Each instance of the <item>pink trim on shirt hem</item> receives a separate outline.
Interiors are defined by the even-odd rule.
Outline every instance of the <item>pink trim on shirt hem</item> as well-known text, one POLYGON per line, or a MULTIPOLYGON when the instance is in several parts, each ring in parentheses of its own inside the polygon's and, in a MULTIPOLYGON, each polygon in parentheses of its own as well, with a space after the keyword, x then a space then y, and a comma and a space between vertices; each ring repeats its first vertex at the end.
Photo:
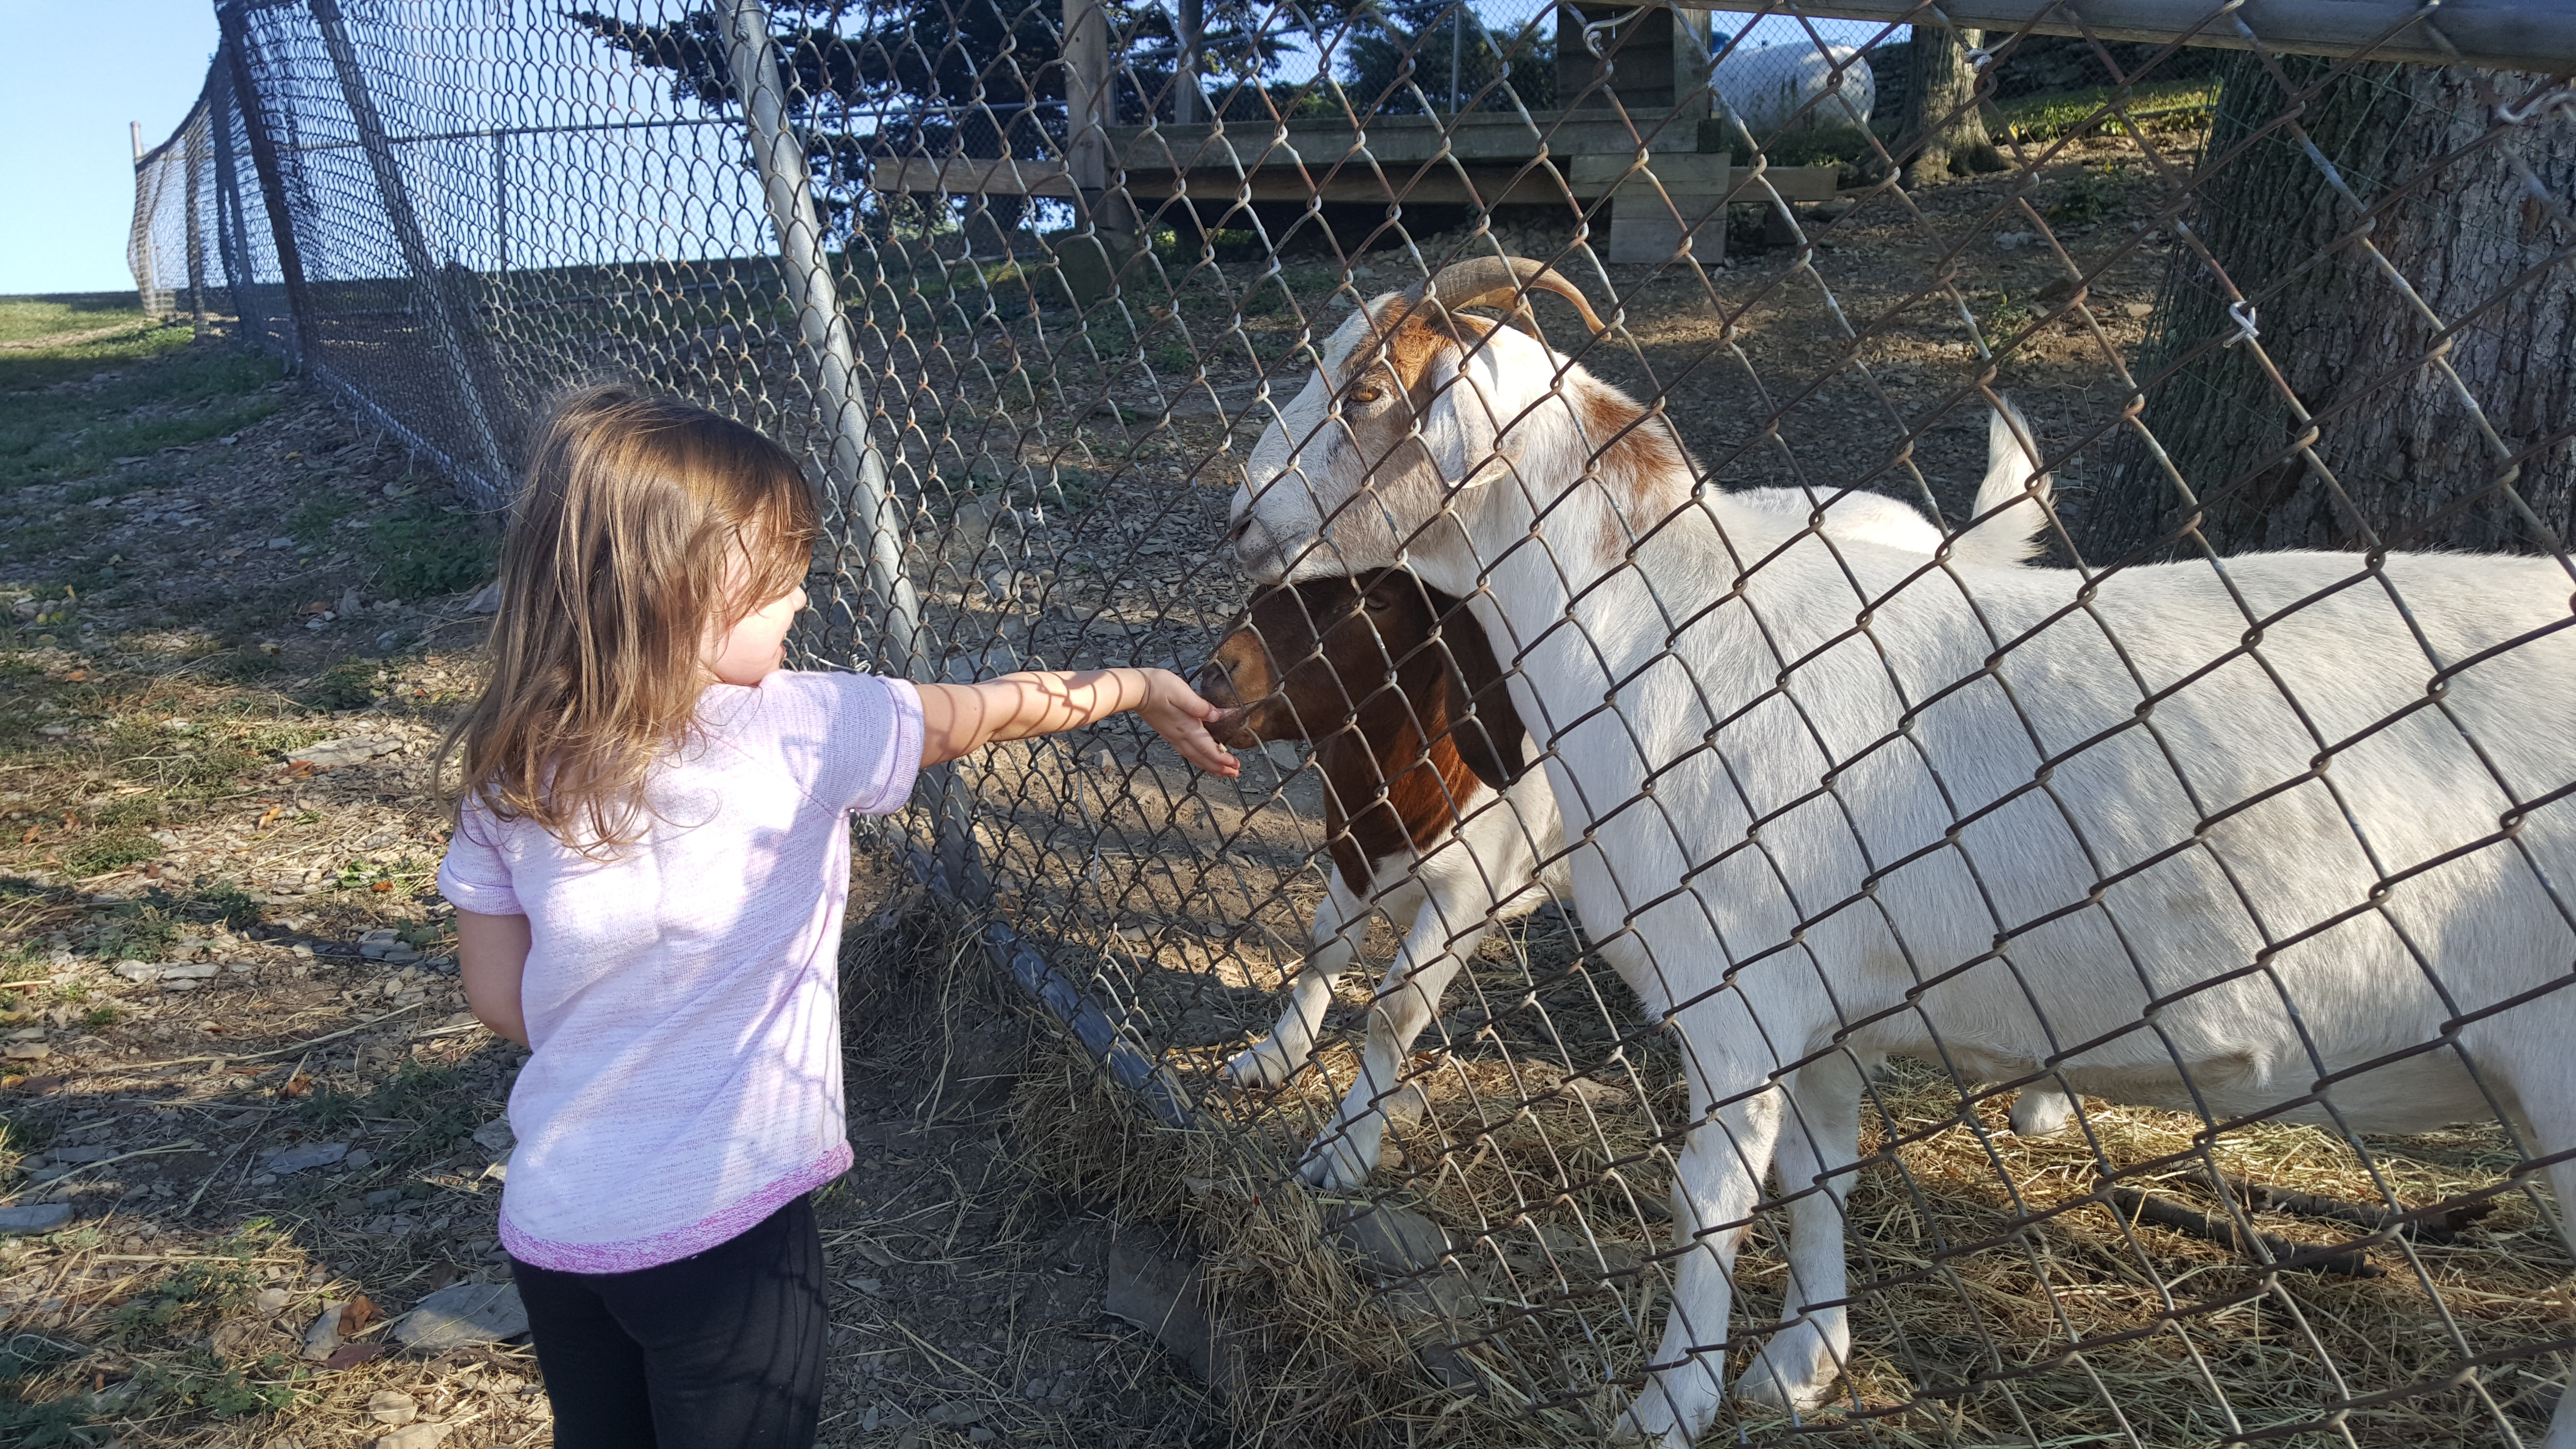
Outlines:
POLYGON ((794 1173, 696 1223, 647 1238, 602 1244, 552 1242, 522 1233, 512 1224, 505 1205, 499 1219, 500 1242, 512 1257, 534 1267, 583 1274, 610 1274, 632 1272, 673 1262, 717 1247, 756 1227, 797 1196, 823 1186, 849 1171, 855 1157, 845 1140, 808 1167, 794 1173))

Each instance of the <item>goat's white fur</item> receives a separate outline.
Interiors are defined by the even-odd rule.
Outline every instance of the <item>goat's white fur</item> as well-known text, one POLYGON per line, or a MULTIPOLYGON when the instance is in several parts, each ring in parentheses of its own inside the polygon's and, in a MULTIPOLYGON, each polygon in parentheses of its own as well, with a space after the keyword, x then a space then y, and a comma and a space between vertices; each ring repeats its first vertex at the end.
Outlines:
MULTIPOLYGON (((1997 1081, 2053 1067, 2075 1090, 2225 1121, 2319 1092, 2282 1119, 2401 1134, 2502 1113, 2532 1156, 2576 1150, 2576 991, 2545 991, 2569 976, 2576 935, 2544 882, 2576 883, 2576 801, 2519 808, 2576 778, 2576 631, 2564 629, 2570 581, 2554 560, 2393 554, 2371 578, 2357 555, 2299 551, 2127 569, 2101 580, 2082 608, 2072 571, 1957 562, 1938 570, 1893 549, 1820 537, 1669 478, 1638 509, 1601 483, 1575 401, 1601 383, 1519 331, 1497 328, 1472 351, 1437 350, 1405 446, 1365 457, 1318 375, 1264 434, 1235 502, 1237 554, 1261 582, 1408 564, 1432 587, 1470 599, 1506 666, 1569 828, 1574 902, 1601 949, 1683 1046, 1696 1125, 1676 1162, 1674 1308, 1627 1427, 1687 1446, 1719 1412, 1733 1255, 1767 1169, 1790 1187, 1789 1316, 1736 1386, 1749 1399, 1806 1406, 1824 1398, 1849 1344, 1845 1291, 1841 1214, 1864 1064, 1878 1052, 1925 1056, 1997 1081), (2436 708, 2427 651, 2452 670, 2436 708), (2468 851, 2511 817, 2514 839, 2468 851)), ((1387 298, 1334 337, 1325 369, 1341 379, 1387 298)), ((2576 1395, 2567 1396, 2545 1442, 2576 1449, 2576 1395)), ((2546 1168, 2560 1203, 2576 1204, 2576 1161, 2546 1168)), ((1991 466, 2034 472, 2013 444, 1991 466)))
MULTIPOLYGON (((1330 1126, 1318 1136, 1300 1167, 1306 1182, 1335 1191, 1359 1188, 1377 1162, 1389 1109, 1417 1111, 1418 1099, 1400 1090, 1402 1070, 1418 1036, 1438 1013, 1446 988, 1494 925, 1529 914, 1548 899, 1571 901, 1561 823, 1543 771, 1531 770, 1501 795, 1478 783, 1453 804, 1460 823, 1415 850, 1407 848, 1371 861, 1374 897, 1363 899, 1334 870, 1310 923, 1310 950, 1272 1032, 1228 1061, 1223 1075, 1239 1087, 1276 1087, 1312 1060, 1324 1014, 1373 912, 1383 911, 1404 934, 1372 1000, 1360 1067, 1330 1126)), ((1874 543, 1929 557, 1943 544, 1944 533, 1915 508, 1883 495, 1855 492, 1819 502, 1801 488, 1760 488, 1731 493, 1730 501, 1800 529, 1821 512, 1821 528, 1837 540, 1874 543)), ((2027 491, 2019 477, 2000 470, 1987 479, 1973 506, 1977 522, 1951 541, 1955 557, 2015 562, 2038 548, 2047 480, 2027 491)), ((2034 1084, 2014 1104, 2013 1126, 2024 1135, 2060 1130, 2072 1114, 2066 1099, 2052 1088, 2034 1084)))

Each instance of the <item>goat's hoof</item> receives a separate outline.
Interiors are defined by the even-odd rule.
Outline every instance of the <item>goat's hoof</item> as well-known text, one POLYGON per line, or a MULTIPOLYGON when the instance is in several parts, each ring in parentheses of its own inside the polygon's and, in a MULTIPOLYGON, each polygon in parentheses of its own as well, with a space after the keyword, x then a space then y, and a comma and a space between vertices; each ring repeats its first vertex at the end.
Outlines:
POLYGON ((1801 1413, 1814 1409, 1829 1397, 1833 1376, 1829 1369, 1824 1375, 1787 1373, 1758 1358, 1737 1380, 1733 1392, 1739 1404, 1776 1413, 1801 1413))
POLYGON ((1670 1404, 1662 1402, 1662 1397, 1651 1385, 1620 1415, 1611 1432, 1612 1441, 1622 1443, 1656 1443, 1667 1449, 1690 1449, 1694 1438, 1685 1425, 1678 1421, 1670 1404))
POLYGON ((1221 1070, 1222 1079, 1231 1086, 1243 1088, 1270 1088, 1283 1085, 1295 1070, 1275 1049, 1265 1043, 1242 1051, 1228 1061, 1221 1070))
POLYGON ((1349 1191, 1364 1186, 1370 1169, 1359 1161, 1356 1153, 1348 1141, 1337 1141, 1315 1144, 1300 1167, 1300 1176, 1310 1186, 1329 1191, 1349 1191))
POLYGON ((2073 1120, 2074 1108, 2071 1099, 2062 1092, 2050 1087, 2034 1085, 2021 1089, 2010 1113, 2010 1126, 2018 1137, 2040 1137, 2054 1135, 2067 1129, 2073 1120))

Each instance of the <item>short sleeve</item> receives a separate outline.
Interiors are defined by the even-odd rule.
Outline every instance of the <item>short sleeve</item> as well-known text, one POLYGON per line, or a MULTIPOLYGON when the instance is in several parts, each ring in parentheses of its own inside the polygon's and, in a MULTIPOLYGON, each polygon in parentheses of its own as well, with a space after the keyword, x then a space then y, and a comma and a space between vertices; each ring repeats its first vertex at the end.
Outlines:
POLYGON ((511 915, 526 914, 515 890, 501 846, 504 826, 490 814, 479 795, 468 796, 437 877, 441 894, 458 909, 484 915, 511 915))
POLYGON ((819 707, 820 749, 811 789, 818 802, 868 815, 890 814, 905 807, 920 769, 923 723, 919 691, 908 681, 864 674, 819 672, 771 675, 772 682, 791 677, 810 708, 819 707))

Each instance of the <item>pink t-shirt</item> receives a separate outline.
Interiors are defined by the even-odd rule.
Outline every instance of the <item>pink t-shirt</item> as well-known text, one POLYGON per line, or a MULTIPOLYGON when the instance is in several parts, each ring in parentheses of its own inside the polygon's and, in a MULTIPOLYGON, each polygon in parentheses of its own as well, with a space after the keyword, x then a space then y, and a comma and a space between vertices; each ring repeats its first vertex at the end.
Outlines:
POLYGON ((528 819, 501 821, 470 800, 438 876, 442 893, 462 911, 529 916, 532 937, 521 997, 533 1053, 512 1091, 508 1114, 518 1142, 503 1195, 499 1234, 512 1255, 535 1266, 585 1273, 625 1272, 673 1261, 724 1243, 849 1168, 840 1062, 837 951, 850 871, 848 816, 902 809, 920 765, 920 697, 909 683, 863 675, 779 671, 754 688, 713 685, 701 696, 697 737, 654 772, 647 790, 656 817, 643 840, 607 862, 586 860, 528 819))

